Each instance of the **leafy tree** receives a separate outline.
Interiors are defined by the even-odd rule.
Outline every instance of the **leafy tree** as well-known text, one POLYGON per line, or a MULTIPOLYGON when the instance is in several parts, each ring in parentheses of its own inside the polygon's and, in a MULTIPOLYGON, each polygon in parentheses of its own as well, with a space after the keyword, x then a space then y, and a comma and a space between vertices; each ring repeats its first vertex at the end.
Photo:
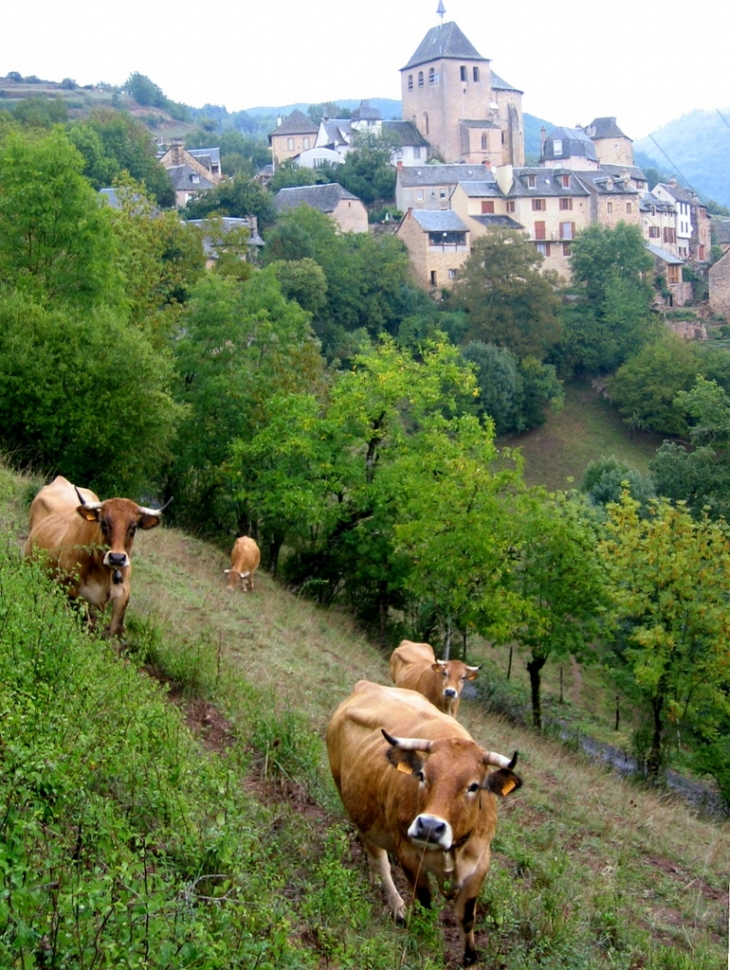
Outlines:
POLYGON ((499 229, 478 238, 454 286, 452 300, 454 305, 465 310, 469 317, 468 339, 481 341, 508 348, 519 357, 533 356, 542 361, 560 338, 560 301, 556 293, 558 278, 554 271, 541 272, 542 257, 524 234, 515 230, 499 229))
POLYGON ((332 118, 345 119, 351 117, 351 109, 344 108, 332 102, 309 104, 306 112, 308 116, 313 122, 318 124, 323 117, 332 118))
POLYGON ((593 505, 604 508, 611 503, 619 502, 623 491, 628 487, 630 494, 644 507, 654 495, 653 481, 631 466, 612 455, 607 457, 602 457, 589 463, 584 472, 580 482, 579 489, 593 505))
POLYGON ((729 715, 727 686, 730 680, 730 656, 726 648, 730 634, 730 613, 727 608, 727 592, 730 579, 730 541, 725 523, 714 523, 704 516, 695 521, 687 510, 660 499, 652 504, 649 516, 641 516, 637 501, 624 494, 621 503, 609 508, 608 537, 598 545, 612 579, 613 614, 616 624, 616 657, 631 674, 648 722, 646 765, 649 776, 656 777, 665 761, 669 730, 694 721, 703 735, 710 738, 720 719, 729 715))
POLYGON ((172 371, 169 355, 154 350, 141 332, 128 326, 122 317, 103 307, 46 309, 27 296, 18 293, 0 297, 0 439, 3 450, 21 465, 30 465, 48 474, 57 472, 107 495, 128 492, 139 495, 159 482, 163 464, 169 459, 181 410, 171 399, 172 371))
POLYGON ((77 148, 84 160, 83 173, 96 190, 112 186, 120 170, 119 165, 115 159, 106 154, 103 142, 98 132, 93 128, 85 124, 72 125, 68 130, 69 141, 77 148))
POLYGON ((249 279, 242 282, 216 275, 205 275, 194 287, 180 320, 179 336, 174 345, 178 378, 178 400, 187 406, 187 418, 183 424, 177 454, 169 474, 168 490, 176 494, 176 519, 216 534, 222 530, 233 532, 248 525, 249 513, 231 500, 225 470, 230 448, 237 438, 250 439, 265 421, 268 400, 277 394, 305 392, 318 385, 321 375, 321 358, 309 324, 309 316, 295 303, 284 299, 274 269, 256 270, 249 279))
MULTIPOLYGON (((315 170, 300 165, 291 159, 287 159, 279 165, 270 183, 270 191, 276 193, 283 188, 313 185, 318 181, 315 170)), ((325 176, 322 181, 330 181, 325 176)))
POLYGON ((667 334, 661 340, 647 345, 634 357, 625 363, 608 382, 609 393, 625 420, 635 422, 640 421, 643 428, 673 435, 686 435, 688 431, 686 416, 676 407, 675 400, 678 393, 691 388, 701 367, 700 359, 694 346, 673 334, 667 334))
POLYGON ((114 177, 119 176, 124 170, 134 179, 144 184, 147 192, 162 206, 167 207, 174 205, 174 192, 167 172, 159 163, 156 157, 156 147, 148 129, 125 112, 112 109, 94 109, 86 123, 101 139, 105 155, 115 162, 114 177))
POLYGON ((284 296, 288 299, 295 301, 315 319, 319 318, 326 306, 327 292, 327 283, 325 275, 320 265, 311 258, 306 257, 300 260, 279 260, 270 264, 278 279, 284 296))
POLYGON ((392 144, 387 135, 362 132, 355 136, 353 148, 347 153, 344 163, 334 166, 323 166, 320 171, 329 181, 337 182, 360 199, 367 206, 372 206, 376 203, 390 202, 394 200, 396 173, 390 162, 392 144))
POLYGON ((123 299, 121 274, 116 263, 117 251, 112 231, 110 210, 100 207, 96 194, 81 173, 83 166, 82 158, 60 129, 38 134, 9 131, 0 146, 0 282, 33 295, 37 299, 88 307, 103 304, 120 307, 123 299))
POLYGON ((574 655, 583 660, 589 655, 589 645, 599 629, 599 620, 606 606, 606 580, 603 565, 595 555, 597 537, 591 520, 580 502, 564 493, 548 494, 542 489, 534 489, 525 493, 514 517, 510 575, 509 579, 511 639, 528 648, 530 653, 527 665, 531 687, 533 723, 539 730, 542 726, 541 697, 541 671, 549 659, 562 660, 574 655))
POLYGON ((14 109, 13 114, 16 121, 26 127, 49 128, 56 124, 65 124, 68 120, 68 106, 62 95, 58 94, 53 98, 44 97, 36 95, 20 100, 14 109))
POLYGON ((242 218, 252 215, 256 216, 260 230, 274 222, 276 212, 271 195, 249 177, 240 175, 222 182, 214 188, 200 195, 189 203, 184 213, 187 219, 204 219, 211 216, 242 218))
POLYGON ((621 222, 612 228, 596 223, 578 233, 571 250, 571 272, 573 280, 583 291, 588 302, 598 307, 606 307, 611 290, 619 280, 635 285, 650 304, 651 298, 651 288, 645 279, 653 264, 651 255, 647 251, 640 227, 621 222))
POLYGON ((169 102, 161 88, 146 76, 134 71, 123 84, 123 88, 140 106, 150 106, 164 109, 168 107, 169 102))
POLYGON ((144 330, 157 346, 165 346, 175 326, 189 290, 204 271, 205 264, 201 233, 197 228, 183 224, 175 212, 161 212, 146 195, 142 186, 127 177, 116 185, 121 208, 111 210, 112 227, 117 241, 117 266, 124 275, 130 322, 144 330))

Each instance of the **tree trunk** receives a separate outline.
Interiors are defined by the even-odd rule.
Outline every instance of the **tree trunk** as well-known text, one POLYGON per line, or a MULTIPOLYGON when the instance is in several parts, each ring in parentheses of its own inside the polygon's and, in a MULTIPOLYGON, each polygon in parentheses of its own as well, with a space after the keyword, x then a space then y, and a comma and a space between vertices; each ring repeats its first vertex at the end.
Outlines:
POLYGON ((513 657, 513 647, 511 644, 509 648, 509 653, 508 666, 506 678, 509 681, 511 677, 511 673, 513 657))
POLYGON ((527 662, 527 668, 530 678, 532 704, 533 722, 533 726, 539 730, 542 730, 541 707, 541 697, 540 693, 541 683, 541 678, 540 673, 546 662, 546 658, 533 655, 530 661, 527 662))
POLYGON ((653 722, 652 745, 647 760, 647 772, 650 778, 656 780, 659 774, 662 762, 663 744, 663 718, 662 714, 663 708, 663 696, 652 700, 653 718, 653 722))

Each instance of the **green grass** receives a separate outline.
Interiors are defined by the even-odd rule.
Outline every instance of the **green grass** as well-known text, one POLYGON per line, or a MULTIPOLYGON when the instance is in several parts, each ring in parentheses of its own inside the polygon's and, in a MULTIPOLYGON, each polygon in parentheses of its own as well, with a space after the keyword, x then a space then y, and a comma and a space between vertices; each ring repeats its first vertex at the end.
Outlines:
MULTIPOLYGON (((454 970, 461 955, 447 903, 429 914, 415 909, 408 931, 392 925, 378 888, 370 888, 361 849, 343 814, 326 765, 323 736, 331 712, 361 677, 388 682, 387 654, 368 641, 345 614, 316 608, 262 574, 253 595, 226 591, 221 550, 164 526, 137 540, 127 657, 84 633, 68 633, 60 599, 24 586, 18 571, 8 599, 19 606, 15 658, 5 656, 0 678, 0 766, 21 765, 22 771, 0 772, 0 819, 10 820, 11 830, 0 828, 0 916, 10 901, 16 908, 0 929, 4 968, 116 966, 326 970, 454 970), (228 741, 217 742, 212 729, 224 718, 228 741), (165 688, 143 673, 153 665, 165 688), (9 691, 24 670, 33 676, 9 691)), ((682 802, 635 786, 554 741, 489 713, 475 701, 465 701, 459 714, 476 739, 494 751, 519 750, 524 789, 502 803, 491 869, 478 907, 477 940, 485 967, 516 970, 714 970, 726 961, 730 825, 695 816, 682 802)), ((0 469, 0 516, 12 555, 24 528, 26 483, 0 469)), ((602 718, 588 673, 571 670, 564 683, 576 716, 602 718)), ((481 651, 502 667, 505 657, 474 643, 474 655, 481 651)), ((3 619, 0 654, 8 651, 8 618, 3 619)), ((554 695, 556 670, 546 673, 546 693, 554 695)))
POLYGON ((550 490, 568 489, 577 486, 588 464, 601 457, 613 455, 646 474, 649 463, 664 439, 661 435, 643 432, 630 433, 615 408, 589 384, 573 383, 566 386, 565 408, 559 413, 549 412, 545 424, 529 432, 500 440, 499 445, 520 448, 525 462, 525 480, 530 485, 544 485, 550 490))

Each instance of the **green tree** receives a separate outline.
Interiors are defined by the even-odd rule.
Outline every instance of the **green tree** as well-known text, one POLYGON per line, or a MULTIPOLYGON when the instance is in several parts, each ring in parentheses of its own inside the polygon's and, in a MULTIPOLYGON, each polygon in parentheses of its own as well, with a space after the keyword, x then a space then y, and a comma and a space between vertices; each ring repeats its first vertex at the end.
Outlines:
POLYGON ((164 109, 168 107, 169 102, 161 88, 144 75, 137 72, 132 72, 122 87, 140 106, 150 106, 164 109))
POLYGON ((83 160, 60 128, 39 134, 9 131, 0 146, 0 282, 33 295, 37 299, 87 307, 103 304, 120 307, 123 301, 122 278, 116 263, 117 251, 112 230, 110 210, 100 207, 96 194, 82 174, 83 160))
POLYGON ((560 301, 556 291, 559 281, 554 271, 541 272, 542 257, 524 234, 515 230, 500 229, 488 233, 477 240, 453 289, 452 303, 467 312, 469 319, 468 339, 481 341, 508 348, 519 357, 533 356, 542 361, 560 338, 560 301))
POLYGON ((336 182, 355 195, 367 206, 372 206, 376 203, 381 204, 394 201, 396 172, 390 162, 392 144, 387 135, 362 132, 356 135, 353 148, 347 153, 344 163, 333 166, 324 166, 321 171, 329 181, 336 182))
POLYGON ((182 411, 171 397, 173 373, 169 355, 154 350, 141 332, 128 326, 122 317, 103 307, 83 308, 44 308, 23 294, 0 296, 0 440, 3 450, 21 465, 29 465, 49 474, 59 471, 71 479, 107 495, 127 492, 138 495, 159 483, 163 466, 169 459, 182 411))
POLYGON ((611 503, 618 502, 627 486, 632 496, 644 507, 654 495, 653 481, 633 467, 612 455, 607 457, 602 457, 588 464, 580 481, 579 489, 594 506, 604 508, 611 503))
POLYGON ((204 219, 211 216, 241 218, 253 215, 257 217, 259 228, 262 229, 275 221, 276 212, 271 195, 258 184, 246 175, 240 176, 221 182, 214 188, 200 195, 189 203, 185 211, 185 217, 189 219, 204 219))
POLYGON ((648 310, 651 300, 651 288, 645 278, 653 266, 652 258, 646 249, 645 243, 640 227, 621 222, 612 228, 596 223, 578 233, 571 250, 571 272, 573 281, 583 292, 587 301, 597 308, 607 308, 610 304, 608 299, 618 280, 635 286, 639 294, 643 294, 648 310))
POLYGON ((631 673, 648 723, 647 772, 655 778, 666 761, 669 728, 695 722, 705 737, 710 737, 719 720, 729 712, 727 686, 730 680, 730 656, 726 647, 730 636, 730 612, 727 607, 727 592, 730 582, 730 541, 725 522, 711 522, 705 515, 695 521, 684 507, 675 507, 665 500, 654 501, 647 516, 642 516, 637 502, 625 494, 620 502, 609 509, 608 536, 598 546, 612 580, 613 618, 617 661, 631 673))
POLYGON ((205 275, 194 287, 180 320, 179 335, 174 345, 178 378, 178 400, 188 408, 175 460, 170 469, 168 490, 176 493, 175 515, 178 520, 213 533, 235 531, 249 523, 249 513, 231 499, 224 469, 234 440, 251 438, 265 421, 268 399, 274 395, 307 391, 319 384, 322 361, 309 324, 309 315, 295 303, 284 299, 274 269, 256 270, 249 279, 242 282, 219 275, 205 275))
POLYGON ((688 431, 687 417, 676 405, 675 401, 678 393, 691 388, 702 365, 697 351, 693 345, 674 334, 667 334, 662 339, 647 345, 634 357, 621 366, 614 376, 608 380, 608 390, 620 413, 628 423, 639 421, 644 428, 672 435, 686 435, 688 431))
POLYGON ((53 98, 34 96, 23 99, 15 106, 13 113, 14 119, 23 126, 47 129, 57 124, 65 124, 68 120, 68 106, 62 95, 58 94, 53 98))

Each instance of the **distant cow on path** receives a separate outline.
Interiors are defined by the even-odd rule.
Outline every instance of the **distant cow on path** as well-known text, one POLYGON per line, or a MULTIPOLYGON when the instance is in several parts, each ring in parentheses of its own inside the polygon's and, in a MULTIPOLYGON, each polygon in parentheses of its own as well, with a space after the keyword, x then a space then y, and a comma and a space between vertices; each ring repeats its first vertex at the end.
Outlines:
POLYGON ((58 476, 39 491, 30 506, 30 532, 25 545, 25 555, 41 557, 50 572, 62 582, 71 598, 82 598, 89 604, 91 620, 95 610, 100 610, 112 602, 112 617, 109 632, 116 637, 122 634, 124 617, 131 593, 131 552, 137 528, 148 530, 160 525, 162 510, 144 508, 128 498, 111 498, 103 502, 90 490, 76 487, 62 476, 58 476))
POLYGON ((420 903, 428 908, 431 901, 430 876, 434 877, 442 893, 454 901, 454 914, 462 934, 465 966, 477 960, 474 931, 476 902, 490 864, 490 846, 497 826, 497 799, 520 787, 521 779, 514 773, 517 752, 511 758, 483 749, 457 721, 439 711, 419 693, 360 680, 349 698, 341 703, 328 724, 326 739, 330 768, 346 812, 360 834, 373 874, 381 877, 392 914, 397 921, 404 921, 407 907, 392 879, 389 855, 397 858, 420 903))
POLYGON ((227 589, 235 590, 240 582, 241 588, 245 592, 248 586, 249 590, 254 590, 254 574, 260 563, 260 550, 255 540, 247 536, 243 536, 236 539, 231 552, 231 568, 223 571, 228 575, 227 589))
POLYGON ((473 681, 477 676, 480 668, 476 666, 468 666, 461 661, 451 660, 437 660, 430 644, 403 640, 393 653, 390 660, 390 671, 392 680, 397 687, 414 690, 422 694, 441 711, 452 716, 457 717, 462 689, 466 681, 473 681))

